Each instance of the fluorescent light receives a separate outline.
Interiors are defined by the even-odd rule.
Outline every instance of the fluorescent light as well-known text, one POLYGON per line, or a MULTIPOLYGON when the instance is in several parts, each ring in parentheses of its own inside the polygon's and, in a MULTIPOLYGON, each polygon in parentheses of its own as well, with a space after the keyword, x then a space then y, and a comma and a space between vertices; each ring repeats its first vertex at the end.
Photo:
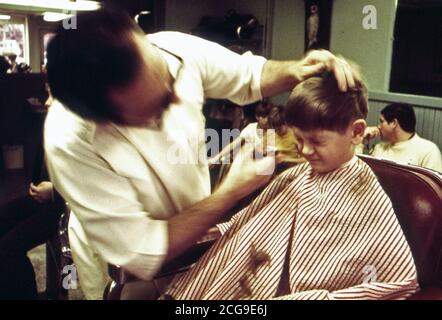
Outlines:
POLYGON ((44 22, 45 21, 50 22, 54 22, 62 20, 70 17, 74 15, 70 14, 66 14, 57 12, 45 12, 43 15, 44 22))
POLYGON ((82 11, 90 11, 99 9, 101 6, 101 4, 95 1, 78 0, 74 1, 62 0, 0 0, 0 4, 31 7, 44 8, 61 10, 82 11))
POLYGON ((7 15, 0 15, 0 20, 10 20, 11 18, 11 16, 7 15))

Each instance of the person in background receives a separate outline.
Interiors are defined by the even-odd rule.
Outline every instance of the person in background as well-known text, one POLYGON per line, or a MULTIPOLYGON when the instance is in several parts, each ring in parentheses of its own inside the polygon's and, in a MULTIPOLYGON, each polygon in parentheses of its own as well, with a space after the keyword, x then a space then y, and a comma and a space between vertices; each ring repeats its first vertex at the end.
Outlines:
POLYGON ((66 207, 63 199, 55 189, 49 178, 44 161, 44 154, 42 137, 37 137, 36 143, 38 147, 35 158, 32 181, 29 185, 28 196, 7 204, 0 212, 0 300, 7 299, 36 299, 43 298, 38 295, 34 269, 30 260, 27 255, 28 251, 42 244, 58 234, 60 217, 66 207))
POLYGON ((7 58, 2 55, 0 55, 0 75, 4 74, 8 73, 7 72, 10 68, 10 64, 7 58))
POLYGON ((16 61, 17 57, 18 56, 14 53, 12 53, 7 55, 8 58, 10 63, 10 68, 8 71, 8 73, 31 73, 32 71, 31 67, 27 64, 23 62, 19 63, 16 61))
POLYGON ((441 153, 437 145, 433 142, 420 137, 416 132, 416 118, 414 110, 410 104, 404 103, 394 103, 388 105, 381 110, 378 127, 368 127, 365 134, 365 138, 369 140, 379 136, 383 141, 375 145, 373 150, 370 154, 375 157, 394 161, 405 164, 410 164, 423 167, 437 171, 442 173, 442 158, 441 153))
POLYGON ((222 163, 226 164, 230 164, 233 160, 233 156, 237 153, 241 145, 245 143, 250 144, 254 146, 258 146, 266 137, 267 131, 269 127, 269 121, 268 117, 271 106, 265 102, 261 102, 256 106, 255 111, 255 116, 257 121, 249 123, 231 143, 226 146, 216 155, 210 158, 208 161, 209 166, 211 167, 216 164, 222 163))
POLYGON ((275 147, 276 157, 276 161, 281 170, 297 164, 305 162, 305 160, 300 154, 298 148, 298 144, 292 129, 287 124, 285 119, 284 108, 283 106, 275 106, 270 110, 269 117, 269 128, 274 130, 275 147))

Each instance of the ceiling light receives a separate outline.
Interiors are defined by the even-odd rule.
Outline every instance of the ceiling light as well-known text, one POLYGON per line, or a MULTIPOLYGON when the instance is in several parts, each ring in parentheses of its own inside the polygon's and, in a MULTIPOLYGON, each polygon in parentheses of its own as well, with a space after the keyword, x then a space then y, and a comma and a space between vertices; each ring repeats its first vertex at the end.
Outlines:
POLYGON ((1 15, 0 13, 0 20, 10 20, 11 18, 11 16, 7 15, 1 15))
POLYGON ((99 9, 102 5, 98 2, 94 1, 78 0, 74 1, 62 0, 0 0, 0 5, 4 5, 21 6, 39 8, 44 8, 61 10, 80 11, 90 11, 99 9))
POLYGON ((72 16, 74 15, 70 14, 67 14, 55 12, 45 12, 43 15, 44 22, 45 21, 50 22, 54 22, 63 20, 72 16))

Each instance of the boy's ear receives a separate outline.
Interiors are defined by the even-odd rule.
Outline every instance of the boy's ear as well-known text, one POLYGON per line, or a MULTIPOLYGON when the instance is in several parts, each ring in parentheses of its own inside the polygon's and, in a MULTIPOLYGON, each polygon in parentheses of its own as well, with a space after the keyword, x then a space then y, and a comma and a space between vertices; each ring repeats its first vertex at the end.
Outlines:
POLYGON ((352 142, 354 145, 358 145, 362 143, 363 143, 363 139, 365 130, 367 126, 366 121, 362 119, 357 119, 359 120, 355 120, 351 126, 352 132, 352 142))

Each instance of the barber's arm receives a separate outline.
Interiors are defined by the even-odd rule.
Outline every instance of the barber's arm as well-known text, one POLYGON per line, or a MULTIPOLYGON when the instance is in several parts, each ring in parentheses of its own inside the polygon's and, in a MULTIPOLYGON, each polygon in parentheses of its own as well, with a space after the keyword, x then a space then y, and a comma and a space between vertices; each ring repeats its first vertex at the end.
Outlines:
POLYGON ((355 86, 354 79, 359 77, 356 70, 352 69, 345 59, 336 56, 325 50, 313 50, 300 60, 285 61, 269 60, 259 56, 252 55, 250 52, 240 55, 211 42, 196 38, 192 38, 188 41, 195 41, 195 46, 200 48, 196 63, 201 67, 206 97, 228 99, 238 104, 245 104, 292 90, 294 86, 306 79, 326 71, 332 72, 337 80, 340 90, 344 91, 355 86))
POLYGON ((332 72, 337 80, 340 90, 345 91, 355 86, 355 77, 358 77, 351 68, 349 64, 342 58, 337 57, 330 52, 325 50, 312 50, 304 58, 298 61, 284 61, 268 60, 264 65, 261 78, 261 89, 263 97, 270 97, 292 89, 294 86, 312 76, 318 75, 322 72, 327 71, 332 72))
POLYGON ((227 176, 217 190, 209 197, 171 218, 168 222, 169 249, 166 258, 166 262, 180 255, 193 244, 201 238, 205 233, 211 227, 241 199, 268 182, 272 175, 275 163, 273 157, 266 157, 259 159, 253 159, 253 147, 244 146, 234 160, 227 176))
POLYGON ((242 136, 237 136, 231 143, 227 145, 216 155, 209 159, 208 160, 209 167, 211 167, 217 164, 223 163, 223 160, 226 156, 230 160, 226 163, 230 163, 231 159, 230 155, 232 151, 235 152, 240 145, 242 140, 242 136))
POLYGON ((270 179, 271 175, 256 175, 270 165, 273 159, 265 158, 257 161, 248 153, 236 158, 224 182, 215 193, 204 200, 180 212, 169 220, 155 219, 151 213, 146 211, 129 179, 114 172, 107 162, 96 154, 90 146, 78 136, 59 144, 56 136, 47 134, 47 142, 48 168, 54 185, 68 202, 78 218, 88 236, 91 245, 107 262, 118 265, 142 279, 151 279, 156 273, 164 262, 175 258, 196 242, 240 199, 270 179))

